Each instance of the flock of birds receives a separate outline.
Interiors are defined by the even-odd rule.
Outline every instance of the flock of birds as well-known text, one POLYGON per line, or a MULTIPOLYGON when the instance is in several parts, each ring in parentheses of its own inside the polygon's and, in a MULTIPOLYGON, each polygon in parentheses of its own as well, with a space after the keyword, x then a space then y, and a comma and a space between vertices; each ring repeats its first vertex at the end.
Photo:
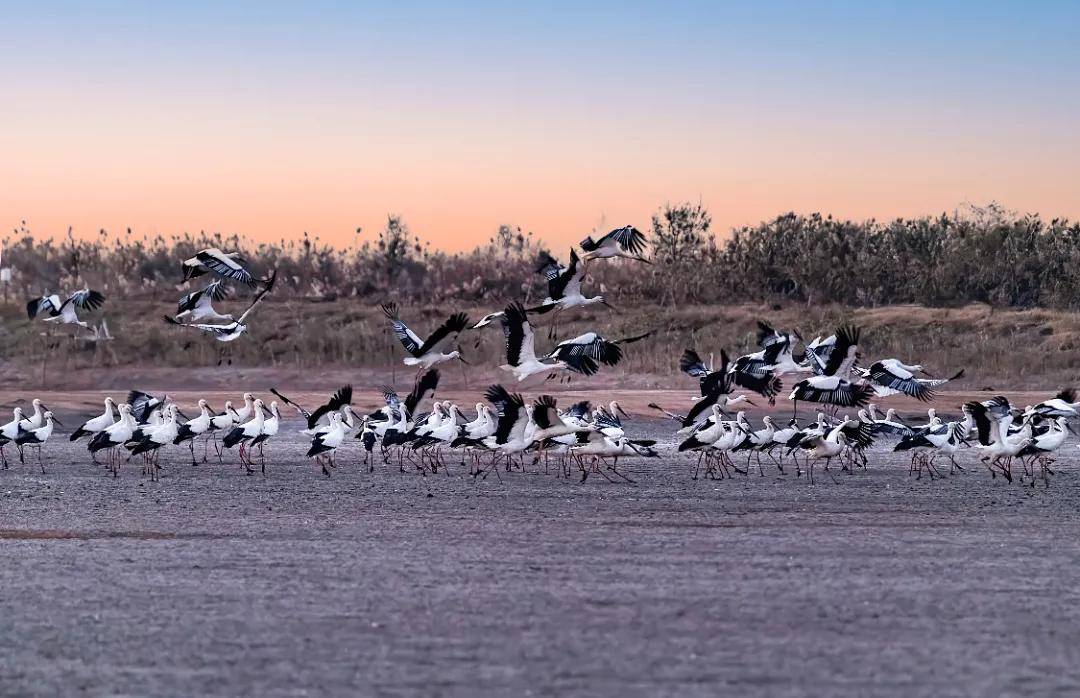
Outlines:
MULTIPOLYGON (((272 388, 269 402, 248 393, 219 413, 202 400, 189 418, 171 398, 132 390, 123 403, 106 397, 103 413, 83 423, 69 436, 73 442, 85 438, 94 462, 102 452, 114 477, 134 456, 141 456, 143 472, 157 479, 165 447, 185 447, 196 465, 196 445, 201 441, 203 462, 234 447, 246 472, 266 471, 266 445, 280 433, 283 405, 297 410, 311 443, 307 453, 328 477, 337 464, 335 454, 350 440, 358 442, 370 470, 378 447, 384 462, 434 473, 446 468, 448 455, 453 452, 474 476, 525 467, 527 457, 567 477, 575 465, 584 481, 590 473, 630 480, 618 467, 619 458, 657 457, 661 450, 655 440, 630 437, 624 428, 625 411, 615 401, 599 408, 584 400, 562 409, 549 394, 530 401, 498 384, 490 386, 470 417, 453 402, 434 400, 426 412, 420 408, 439 386, 439 364, 465 360, 455 342, 462 333, 496 325, 504 330, 505 362, 500 367, 520 383, 540 373, 550 378, 563 372, 590 376, 621 361, 628 346, 649 336, 651 332, 613 339, 593 331, 537 349, 532 318, 552 313, 548 339, 554 337, 561 314, 575 307, 611 304, 601 295, 587 296, 583 289, 589 263, 619 257, 645 262, 646 236, 629 225, 596 239, 586 238, 564 264, 544 253, 537 270, 547 279, 548 295, 535 308, 516 302, 473 323, 464 313, 454 313, 424 338, 405 324, 395 303, 380 306, 405 353, 404 364, 418 369, 413 387, 403 400, 392 387, 382 387, 383 407, 363 415, 354 410, 352 386, 344 386, 311 411, 272 388)), ((1072 389, 1023 410, 1014 409, 1005 396, 963 404, 961 419, 945 422, 930 408, 924 424, 905 423, 892 408, 881 414, 873 400, 901 394, 929 403, 941 386, 964 375, 936 379, 919 364, 888 358, 861 365, 860 328, 845 325, 807 342, 797 331, 782 331, 759 321, 758 351, 731 359, 722 348, 717 363, 688 348, 678 361, 680 369, 697 383, 697 392, 685 414, 653 403, 648 406, 677 422, 676 451, 697 454, 692 477, 724 478, 772 463, 782 475, 787 461, 813 482, 815 465, 837 463, 847 471, 867 467, 867 454, 876 442, 892 439, 892 451, 911 451, 910 473, 940 478, 939 460, 947 460, 951 470, 964 469, 956 458, 963 448, 973 447, 992 474, 1013 481, 1013 462, 1022 463, 1021 481, 1048 481, 1054 453, 1064 444, 1080 405, 1072 389), (788 374, 797 377, 788 394, 794 413, 782 426, 769 414, 755 427, 739 406, 759 397, 774 406, 788 374), (818 404, 816 419, 802 424, 798 417, 798 402, 818 404)), ((240 256, 211 247, 181 262, 185 281, 211 273, 219 278, 179 299, 177 313, 164 319, 171 325, 202 331, 220 342, 231 342, 246 332, 252 312, 274 287, 276 271, 261 280, 251 273, 240 256), (229 281, 258 290, 240 317, 218 312, 213 304, 227 297, 229 281)), ((42 471, 41 449, 60 421, 36 398, 30 415, 15 407, 12 421, 0 427, 0 456, 8 467, 7 445, 14 444, 23 462, 26 448, 35 448, 42 471)), ((26 304, 29 318, 87 327, 75 311, 101 308, 105 296, 87 288, 66 297, 46 294, 26 304)))

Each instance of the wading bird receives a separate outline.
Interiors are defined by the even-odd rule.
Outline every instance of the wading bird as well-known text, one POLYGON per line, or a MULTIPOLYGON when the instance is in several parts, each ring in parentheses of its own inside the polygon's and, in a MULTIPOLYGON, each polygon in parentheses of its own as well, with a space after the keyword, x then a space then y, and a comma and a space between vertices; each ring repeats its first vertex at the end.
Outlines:
POLYGON ((797 412, 797 401, 813 402, 827 404, 837 407, 859 407, 865 405, 870 399, 873 393, 872 388, 864 383, 850 381, 850 375, 856 363, 860 330, 854 327, 842 327, 837 330, 833 348, 829 353, 828 359, 821 368, 821 375, 816 375, 800 381, 794 385, 789 397, 794 403, 797 412))
MULTIPOLYGON (((20 424, 23 420, 23 416, 22 409, 17 406, 13 408, 13 420, 0 427, 0 460, 2 458, 3 468, 8 469, 8 464, 4 447, 8 444, 15 441, 20 432, 20 424)), ((20 452, 20 460, 21 458, 21 447, 17 446, 20 452)))
MULTIPOLYGON (((47 410, 44 414, 44 424, 40 427, 26 431, 21 431, 14 441, 19 446, 24 448, 29 446, 35 448, 38 456, 39 467, 42 473, 46 473, 42 457, 41 450, 42 445, 47 442, 53 432, 54 424, 53 413, 47 410)), ((20 448, 20 460, 22 460, 22 451, 20 448)))
POLYGON ((581 284, 585 275, 585 265, 581 263, 575 250, 571 250, 569 264, 564 268, 550 255, 543 256, 540 270, 548 279, 548 295, 539 306, 530 309, 529 312, 545 313, 554 310, 560 311, 565 309, 599 303, 611 308, 610 304, 600 295, 589 297, 582 294, 581 284))
POLYGON ((330 416, 329 429, 319 433, 314 436, 310 447, 306 455, 310 458, 315 458, 320 465, 323 473, 326 477, 330 477, 330 472, 326 466, 336 467, 333 456, 336 449, 342 445, 345 435, 345 428, 340 413, 334 411, 330 416))
POLYGON ((319 424, 320 420, 331 413, 351 405, 353 398, 353 389, 351 385, 345 385, 338 389, 335 393, 331 395, 328 401, 310 412, 295 402, 279 392, 275 388, 271 388, 270 392, 295 409, 305 420, 308 432, 313 432, 319 424))
POLYGON ((101 450, 108 449, 108 464, 114 478, 119 476, 120 457, 117 449, 131 439, 137 426, 133 416, 131 405, 125 403, 118 406, 119 417, 115 423, 93 437, 88 445, 88 450, 92 455, 101 450))
POLYGON ((521 382, 533 375, 540 373, 551 373, 562 370, 569 370, 588 375, 595 373, 597 369, 596 361, 588 356, 573 357, 569 360, 549 356, 538 360, 535 351, 535 335, 524 308, 519 302, 505 308, 502 320, 505 339, 506 361, 500 368, 510 372, 521 382))

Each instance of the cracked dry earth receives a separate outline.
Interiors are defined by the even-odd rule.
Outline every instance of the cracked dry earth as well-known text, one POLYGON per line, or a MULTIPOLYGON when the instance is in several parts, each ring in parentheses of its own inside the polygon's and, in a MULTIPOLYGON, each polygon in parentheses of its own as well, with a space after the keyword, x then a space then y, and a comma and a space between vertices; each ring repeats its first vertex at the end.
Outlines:
POLYGON ((46 446, 47 474, 23 464, 0 473, 0 695, 620 695, 860 696, 1074 694, 1080 690, 1080 470, 1070 443, 1048 488, 1006 484, 965 454, 968 472, 932 482, 908 477, 906 459, 876 451, 867 472, 819 474, 816 484, 772 468, 722 481, 690 480, 690 459, 675 456, 624 463, 636 483, 556 478, 539 467, 476 481, 457 463, 436 476, 359 468, 355 451, 344 455, 330 480, 303 458, 306 441, 282 436, 271 449, 268 475, 247 476, 233 463, 191 466, 179 450, 169 454, 161 481, 152 483, 130 464, 115 481, 85 459, 84 447, 59 440, 46 446))

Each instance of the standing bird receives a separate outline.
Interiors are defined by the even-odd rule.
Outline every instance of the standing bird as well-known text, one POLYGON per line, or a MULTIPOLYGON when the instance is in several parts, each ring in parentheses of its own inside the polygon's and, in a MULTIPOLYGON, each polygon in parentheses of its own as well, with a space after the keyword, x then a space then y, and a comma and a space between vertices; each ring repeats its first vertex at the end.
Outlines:
POLYGON ((213 306, 213 301, 223 301, 228 295, 228 288, 220 278, 198 290, 185 295, 178 301, 178 311, 173 320, 194 323, 206 321, 223 322, 230 322, 234 320, 233 315, 218 313, 213 306))
POLYGON ((43 313, 49 313, 44 322, 49 322, 65 324, 73 324, 83 328, 89 328, 89 324, 79 319, 76 313, 76 309, 92 311, 101 307, 106 300, 104 295, 99 292, 87 288, 73 293, 61 303, 57 303, 59 297, 54 295, 33 300, 26 305, 29 318, 33 319, 43 313))
POLYGON ((178 409, 175 404, 170 404, 165 408, 164 419, 161 424, 143 427, 141 440, 131 448, 132 455, 143 454, 149 454, 146 469, 151 476, 151 481, 157 481, 160 468, 159 464, 160 450, 163 446, 173 443, 177 437, 179 429, 177 421, 178 409))
MULTIPOLYGON (((54 425, 53 415, 51 411, 44 412, 44 424, 40 427, 27 431, 23 431, 16 437, 15 442, 18 446, 23 447, 29 446, 35 447, 38 455, 38 461, 42 473, 46 473, 41 453, 41 447, 50 437, 53 431, 54 425)), ((22 454, 20 450, 20 459, 22 454)))
POLYGON ((874 390, 863 382, 851 382, 850 375, 856 363, 860 330, 855 327, 842 327, 837 330, 834 346, 821 369, 821 375, 812 376, 795 384, 788 398, 795 402, 796 411, 798 401, 814 402, 846 407, 861 407, 870 401, 874 390))
POLYGON ((336 467, 333 458, 334 451, 343 444, 346 431, 340 413, 336 412, 330 414, 329 429, 318 433, 313 437, 311 445, 306 455, 310 458, 315 458, 320 465, 323 473, 326 477, 330 477, 330 472, 326 466, 336 467))
MULTIPOLYGON (((188 442, 192 460, 192 466, 197 465, 194 448, 196 438, 211 433, 213 416, 206 399, 199 399, 198 404, 200 414, 179 427, 173 443, 177 445, 188 442)), ((203 440, 204 449, 203 462, 207 462, 209 438, 203 440)))
POLYGON ((261 433, 250 442, 249 449, 258 446, 260 459, 261 472, 265 477, 266 469, 266 460, 264 448, 267 441, 278 434, 280 423, 280 415, 277 401, 271 401, 268 413, 263 423, 263 427, 261 433))
POLYGON ((679 362, 681 370, 691 376, 698 378, 701 397, 682 420, 682 427, 689 427, 714 404, 727 407, 744 401, 753 404, 745 395, 732 396, 734 389, 740 387, 758 393, 772 402, 782 387, 780 379, 770 374, 755 376, 741 372, 731 372, 729 368, 730 360, 725 350, 721 350, 721 362, 718 370, 710 370, 693 349, 686 349, 679 362))
POLYGON ((207 248, 196 253, 193 257, 183 260, 182 267, 184 281, 212 272, 222 278, 231 279, 248 286, 254 287, 258 281, 244 266, 243 260, 238 252, 231 252, 227 253, 217 248, 207 248))
POLYGON ((438 346, 452 335, 456 336, 469 325, 468 317, 463 313, 454 313, 424 341, 405 325, 399 318, 397 304, 390 302, 380 306, 384 314, 391 320, 394 333, 410 356, 406 357, 403 362, 406 366, 418 366, 422 369, 429 369, 436 364, 456 359, 465 364, 469 363, 463 359, 458 348, 446 353, 438 351, 438 346))
POLYGON ((251 467, 253 463, 250 458, 250 454, 246 452, 246 445, 262 433, 265 419, 263 408, 264 404, 261 399, 255 399, 253 403, 253 414, 250 420, 234 427, 223 439, 222 443, 225 448, 231 448, 239 444, 240 457, 249 475, 254 472, 251 467))
POLYGON ((156 412, 161 412, 170 398, 167 394, 160 398, 138 390, 131 390, 128 394, 127 399, 127 403, 131 408, 131 413, 133 417, 138 424, 145 424, 151 422, 151 416, 156 412))
MULTIPOLYGON (((3 449, 8 444, 16 440, 21 430, 19 425, 23 420, 22 408, 16 406, 13 410, 13 420, 1 426, 0 427, 0 458, 2 461, 4 470, 8 468, 6 454, 3 449)), ((18 447, 21 452, 21 447, 18 447)))
POLYGON ((211 324, 195 323, 185 324, 170 316, 164 316, 165 323, 183 327, 194 328, 211 335, 219 342, 230 342, 240 337, 248 328, 246 321, 249 316, 268 293, 272 290, 275 283, 277 274, 276 269, 265 282, 264 286, 256 295, 246 310, 235 321, 225 324, 211 324))
POLYGON ((109 448, 109 465, 114 477, 118 477, 120 459, 116 449, 131 439, 137 426, 132 413, 132 406, 125 403, 118 406, 119 418, 115 423, 93 437, 87 446, 89 451, 93 456, 98 451, 109 448))
POLYGON ((651 264, 651 262, 642 256, 646 242, 644 234, 633 226, 628 225, 614 230, 596 240, 590 236, 581 241, 580 246, 586 253, 582 259, 586 262, 596 259, 622 257, 636 260, 651 264))
MULTIPOLYGON (((110 426, 116 421, 115 410, 115 400, 110 396, 105 398, 104 403, 105 408, 103 413, 86 421, 70 435, 69 440, 73 442, 85 436, 93 436, 103 431, 110 426)), ((96 457, 93 457, 94 462, 97 463, 96 457)))

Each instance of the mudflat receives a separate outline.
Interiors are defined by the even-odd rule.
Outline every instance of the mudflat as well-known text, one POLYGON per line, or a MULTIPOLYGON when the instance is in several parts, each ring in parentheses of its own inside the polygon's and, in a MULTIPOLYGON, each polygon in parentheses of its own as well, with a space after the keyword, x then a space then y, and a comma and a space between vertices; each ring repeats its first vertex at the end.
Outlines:
MULTIPOLYGON (((906 458, 876 450, 866 472, 818 472, 815 484, 770 466, 725 480, 691 480, 688 456, 620 462, 634 482, 559 477, 542 463, 478 480, 452 458, 446 472, 425 476, 377 461, 374 473, 359 465, 359 449, 350 445, 330 479, 303 457, 306 444, 291 424, 268 450, 268 474, 247 475, 233 459, 191 465, 187 450, 166 453, 161 481, 149 482, 133 459, 116 480, 88 460, 83 446, 59 439, 45 447, 46 474, 28 462, 0 472, 0 686, 4 695, 109 694, 166 695, 718 695, 975 695, 1080 691, 1080 496, 1074 447, 1057 462, 1049 487, 1009 484, 990 475, 971 453, 960 460, 969 470, 934 481, 909 477, 906 458)), ((641 430, 669 439, 669 425, 649 421, 641 430)))

